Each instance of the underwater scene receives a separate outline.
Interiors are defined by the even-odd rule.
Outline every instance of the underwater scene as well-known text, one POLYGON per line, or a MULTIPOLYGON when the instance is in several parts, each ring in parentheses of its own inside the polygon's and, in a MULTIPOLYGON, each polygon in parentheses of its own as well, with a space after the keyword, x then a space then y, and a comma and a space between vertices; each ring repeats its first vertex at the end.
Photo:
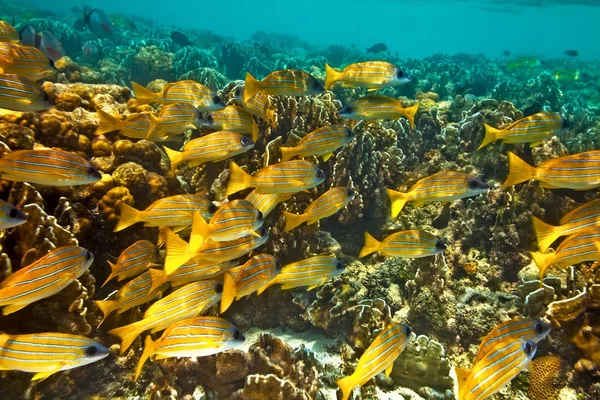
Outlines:
POLYGON ((521 0, 289 2, 142 2, 138 0, 93 2, 0 1, 0 399, 71 400, 575 400, 600 399, 600 50, 600 1, 521 0))

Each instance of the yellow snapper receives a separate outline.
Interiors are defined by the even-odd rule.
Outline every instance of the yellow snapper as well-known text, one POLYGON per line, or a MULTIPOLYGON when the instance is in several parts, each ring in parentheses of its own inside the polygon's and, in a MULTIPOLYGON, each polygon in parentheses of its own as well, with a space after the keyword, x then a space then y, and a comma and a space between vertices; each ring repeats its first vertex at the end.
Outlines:
POLYGON ((136 381, 147 359, 153 356, 158 360, 174 357, 203 357, 216 354, 227 350, 236 348, 243 344, 245 337, 235 326, 222 318, 211 316, 202 316, 181 321, 169 327, 160 338, 155 341, 148 335, 145 340, 144 350, 139 360, 134 379, 136 381))
POLYGON ((567 122, 560 114, 552 112, 542 112, 525 117, 516 121, 501 130, 484 123, 485 129, 485 136, 483 141, 478 150, 495 141, 500 140, 507 144, 529 143, 531 147, 535 146, 561 129, 566 127, 567 122))
POLYGON ((258 141, 258 126, 252 115, 244 109, 240 107, 232 105, 226 107, 222 110, 215 111, 208 115, 206 119, 207 122, 210 126, 227 131, 251 134, 253 141, 258 141))
POLYGON ((0 42, 0 68, 4 73, 17 75, 35 81, 47 78, 55 74, 55 70, 52 63, 41 51, 34 47, 30 46, 20 46, 16 44, 6 43, 0 42))
POLYGON ((2 200, 0 200, 0 230, 8 229, 16 226, 24 224, 27 220, 27 215, 9 203, 2 200))
POLYGON ((116 264, 107 261, 111 269, 111 273, 102 286, 106 285, 111 280, 116 277, 118 281, 137 276, 144 272, 152 266, 156 266, 155 262, 157 255, 157 250, 154 244, 146 240, 139 240, 124 250, 118 257, 116 264))
POLYGON ((224 273, 237 265, 235 260, 218 263, 214 263, 208 264, 199 258, 195 258, 187 262, 170 275, 166 275, 163 270, 151 270, 153 279, 151 291, 152 291, 166 283, 170 284, 174 287, 181 286, 193 282, 214 278, 224 273))
POLYGON ((10 334, 0 332, 0 370, 14 370, 35 373, 32 380, 42 380, 57 372, 76 368, 99 361, 108 355, 108 349, 99 343, 83 336, 60 333, 10 334))
POLYGON ((198 128, 203 124, 199 110, 189 103, 174 103, 163 106, 156 118, 153 114, 150 114, 152 122, 148 133, 148 137, 151 137, 152 133, 156 130, 160 132, 166 132, 170 134, 182 134, 189 129, 198 128))
POLYGON ((238 266, 227 271, 224 275, 223 290, 221 302, 220 313, 224 313, 230 306, 234 300, 239 300, 245 296, 249 296, 271 280, 275 278, 281 268, 280 262, 273 256, 269 254, 258 254, 249 259, 244 265, 238 266))
POLYGON ((244 171, 233 161, 230 162, 230 178, 226 193, 227 196, 248 188, 256 188, 259 193, 270 193, 291 194, 312 188, 322 183, 325 179, 325 175, 323 171, 313 164, 309 162, 300 160, 292 160, 268 166, 258 171, 255 175, 251 176, 244 171))
POLYGON ((257 295, 261 294, 269 287, 277 284, 281 285, 281 290, 287 290, 299 287, 307 287, 308 291, 322 285, 328 280, 344 272, 346 266, 341 261, 334 257, 326 256, 314 256, 282 267, 280 273, 257 290, 257 295))
POLYGON ((503 185, 503 189, 532 179, 540 181, 540 186, 546 188, 565 188, 579 190, 586 190, 600 187, 600 150, 593 150, 572 155, 550 159, 543 162, 537 167, 533 167, 522 160, 512 152, 508 152, 509 169, 509 173, 507 178, 503 185))
POLYGON ((216 132, 188 141, 181 152, 164 147, 164 149, 170 161, 171 167, 171 172, 174 173, 180 163, 185 162, 191 167, 195 167, 205 163, 221 161, 245 152, 253 148, 255 144, 251 139, 237 132, 225 131, 216 132))
POLYGON ((14 43, 18 43, 20 39, 19 34, 12 25, 5 21, 0 20, 0 42, 14 43))
POLYGON ((264 91, 259 91, 247 101, 244 101, 244 92, 243 88, 237 88, 234 94, 237 101, 251 114, 257 116, 265 121, 269 122, 272 127, 274 124, 274 115, 275 111, 271 108, 269 96, 264 91))
POLYGON ((185 103, 191 104, 200 111, 204 112, 216 110, 224 108, 223 101, 207 87, 197 82, 190 80, 185 80, 166 84, 161 92, 155 93, 132 81, 132 85, 136 99, 135 104, 138 106, 145 104, 155 103, 162 104, 185 103))
POLYGON ((99 109, 97 112, 99 119, 99 125, 94 134, 97 136, 116 131, 118 131, 124 136, 136 139, 145 139, 156 142, 161 142, 168 139, 168 133, 155 130, 149 134, 153 118, 152 113, 148 112, 137 113, 129 115, 124 121, 99 109))
POLYGON ((325 89, 327 90, 337 82, 342 82, 345 87, 362 87, 371 90, 375 90, 404 84, 410 81, 409 75, 404 71, 389 62, 383 61, 365 61, 351 64, 345 67, 342 71, 338 71, 326 64, 325 63, 326 75, 325 89))
POLYGON ((361 120, 377 120, 381 119, 392 120, 396 120, 402 117, 406 118, 409 122, 411 128, 414 129, 414 124, 415 116, 419 108, 419 104, 408 107, 404 107, 401 102, 393 98, 381 96, 368 96, 357 99, 339 110, 340 117, 361 120))
POLYGON ((179 321, 194 317, 200 313, 216 304, 221 299, 222 285, 220 282, 213 280, 203 280, 205 281, 194 282, 184 286, 152 304, 146 311, 142 320, 133 323, 128 325, 111 330, 108 333, 121 339, 121 354, 124 354, 138 336, 145 331, 151 329, 152 333, 160 331, 179 321))
POLYGON ((247 195, 245 199, 252 203, 258 210, 262 212, 264 218, 266 218, 275 207, 280 203, 288 200, 292 196, 291 194, 269 193, 262 194, 256 189, 247 195))
POLYGON ((260 82, 249 73, 246 74, 244 92, 244 102, 248 102, 257 92, 262 91, 269 95, 299 96, 321 94, 324 90, 324 86, 314 77, 305 71, 292 69, 274 71, 261 80, 260 82))
POLYGON ((0 73, 0 109, 5 109, 13 111, 29 112, 34 111, 43 111, 48 109, 52 106, 49 101, 49 97, 40 85, 26 78, 14 74, 0 73))
POLYGON ((309 205, 303 214, 293 214, 284 210, 286 222, 284 232, 288 232, 298 226, 305 222, 309 225, 313 224, 322 219, 333 215, 346 206, 354 197, 355 193, 354 189, 350 189, 345 187, 334 187, 323 194, 309 205))
POLYGON ((52 251, 31 264, 17 271, 0 282, 0 306, 4 307, 2 313, 7 315, 17 311, 36 301, 52 296, 62 290, 89 269, 94 259, 93 254, 80 246, 63 246, 52 251))
POLYGON ((402 352, 410 341, 412 330, 409 326, 403 324, 391 323, 378 334, 370 345, 365 351, 359 360, 354 373, 347 377, 338 380, 337 383, 343 394, 342 399, 347 400, 356 386, 362 386, 376 375, 383 371, 389 377, 392 370, 394 361, 402 352))
POLYGON ((148 227, 152 227, 169 226, 174 227, 181 226, 185 227, 191 225, 192 221, 192 212, 197 211, 206 219, 210 219, 216 208, 203 194, 186 194, 184 195, 176 195, 160 199, 153 203, 144 210, 140 211, 124 203, 120 204, 120 219, 114 231, 117 232, 139 222, 143 222, 148 227))
POLYGON ((332 156, 334 151, 352 141, 355 137, 352 130, 340 124, 341 125, 331 125, 322 127, 308 134, 302 138, 296 146, 292 147, 281 147, 282 161, 287 161, 295 157, 302 157, 319 156, 324 155, 323 160, 326 161, 332 156))
POLYGON ((391 215, 393 219, 399 214, 407 202, 412 202, 416 206, 420 206, 435 201, 446 202, 474 196, 478 195, 489 189, 488 185, 480 179, 467 173, 452 171, 441 171, 420 180, 411 187, 408 192, 404 193, 388 189, 386 190, 391 203, 391 215))
POLYGON ((378 252, 389 257, 416 258, 431 256, 441 253, 446 249, 446 245, 442 240, 431 234, 425 231, 419 230, 407 230, 394 233, 388 236, 381 242, 373 238, 369 233, 365 232, 365 244, 359 255, 361 258, 373 253, 378 252))

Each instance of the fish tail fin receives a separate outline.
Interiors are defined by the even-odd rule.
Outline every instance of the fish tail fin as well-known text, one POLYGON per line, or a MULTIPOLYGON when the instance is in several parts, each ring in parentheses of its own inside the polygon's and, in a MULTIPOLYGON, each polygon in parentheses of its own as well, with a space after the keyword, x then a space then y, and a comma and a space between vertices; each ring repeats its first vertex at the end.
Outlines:
POLYGON ((337 71, 326 63, 325 64, 326 76, 325 85, 325 89, 328 90, 337 82, 338 82, 343 74, 342 73, 337 71))
POLYGON ((554 251, 545 253, 539 252, 529 252, 532 258, 537 266, 539 270, 540 281, 543 281, 544 276, 547 269, 554 261, 556 257, 554 251))
POLYGON ((152 133, 155 131, 157 126, 159 122, 159 118, 154 115, 154 113, 150 113, 149 115, 150 119, 150 125, 149 130, 145 139, 149 141, 152 136, 152 133))
POLYGON ((279 275, 278 275, 262 286, 256 291, 257 296, 261 295, 264 291, 278 282, 279 275))
POLYGON ((244 102, 248 102, 260 89, 262 83, 255 78, 248 72, 247 71, 245 79, 244 94, 244 102))
POLYGON ((111 280, 117 275, 117 265, 107 260, 107 262, 109 265, 111 269, 111 273, 110 274, 106 280, 102 285, 101 287, 103 287, 111 280))
POLYGON ((135 101, 135 105, 140 106, 146 104, 151 103, 160 98, 163 95, 160 93, 155 93, 139 84, 135 82, 131 82, 135 97, 136 97, 135 101))
POLYGON ((116 131, 120 131, 122 127, 122 121, 118 118, 98 108, 97 113, 100 122, 98 127, 94 133, 97 136, 116 131))
POLYGON ((167 252, 165 262, 164 271, 167 276, 176 271, 179 267, 187 262, 191 257, 190 250, 188 244, 170 229, 166 229, 166 248, 167 252))
POLYGON ((100 326, 110 314, 116 310, 117 306, 117 301, 111 300, 96 300, 98 301, 94 301, 95 305, 102 311, 103 315, 101 322, 97 325, 100 326))
POLYGON ((282 162, 288 161, 292 159, 295 155, 294 147, 281 147, 280 149, 282 157, 282 162))
POLYGON ((352 375, 338 380, 337 383, 338 386, 341 390, 343 394, 342 399, 343 400, 348 400, 353 390, 356 386, 357 384, 355 380, 352 375))
POLYGON ((411 129, 414 129, 415 125, 415 117, 418 110, 419 110, 420 104, 416 104, 412 106, 404 109, 403 112, 405 117, 409 122, 411 129))
POLYGON ((304 222, 304 219, 302 214, 297 214, 291 213, 287 211, 283 211, 286 221, 284 232, 288 232, 292 230, 304 222))
POLYGON ((249 187, 251 176, 243 170, 232 160, 230 163, 230 179, 227 188, 226 192, 226 196, 230 195, 245 189, 249 187))
POLYGON ((153 355, 155 348, 155 344, 151 337, 151 335, 147 335, 144 342, 144 347, 143 352, 138 362, 134 378, 134 382, 136 382, 146 361, 153 355))
POLYGON ((151 287, 149 293, 153 292, 165 283, 167 282, 167 277, 164 271, 154 268, 149 269, 149 270, 151 282, 151 287))
POLYGON ((142 332, 139 327, 139 321, 128 325, 111 330, 108 332, 110 335, 118 337, 121 340, 120 353, 122 356, 129 349, 134 341, 142 332))
POLYGON ((275 110, 273 109, 268 109, 266 113, 268 122, 269 124, 272 128, 276 128, 275 110))
POLYGON ((140 221, 140 211, 125 203, 121 202, 119 207, 120 213, 119 221, 115 227, 114 232, 120 231, 140 221))
POLYGON ((224 278, 223 285, 223 291, 221 295, 220 314, 223 314, 230 306, 233 302, 235 298, 237 289, 236 288, 236 284, 230 274, 225 273, 223 277, 224 278))
POLYGON ((537 239, 539 251, 541 252, 545 252, 555 240, 559 238, 562 233, 560 226, 556 226, 550 225, 544 222, 536 217, 532 216, 532 221, 537 239))
POLYGON ((502 130, 493 127, 487 124, 484 124, 485 130, 485 135, 483 141, 480 145, 477 150, 481 149, 490 143, 494 142, 499 139, 498 138, 498 133, 502 130))
POLYGON ((195 211, 192 216, 192 224, 190 238, 189 246, 192 251, 196 250, 209 238, 210 234, 210 226, 204 219, 199 212, 195 211))
POLYGON ((458 400, 463 400, 465 397, 466 384, 468 380, 471 370, 456 367, 455 370, 456 379, 455 382, 455 395, 458 400))
POLYGON ((508 177, 501 187, 506 188, 515 185, 519 183, 527 181, 536 177, 537 173, 537 169, 533 167, 518 157, 518 156, 511 152, 508 152, 509 172, 508 177))
POLYGON ((395 219, 409 200, 408 193, 404 193, 396 191, 390 189, 386 189, 387 193, 391 203, 391 217, 395 219))
POLYGON ((168 158, 169 158, 171 167, 171 173, 174 174, 179 164, 182 162, 183 158, 183 152, 178 152, 180 151, 173 150, 167 147, 163 147, 163 148, 166 153, 168 158))
POLYGON ((361 258, 373 253, 379 251, 380 243, 367 232, 366 231, 364 235, 365 243, 359 254, 359 258, 361 258))

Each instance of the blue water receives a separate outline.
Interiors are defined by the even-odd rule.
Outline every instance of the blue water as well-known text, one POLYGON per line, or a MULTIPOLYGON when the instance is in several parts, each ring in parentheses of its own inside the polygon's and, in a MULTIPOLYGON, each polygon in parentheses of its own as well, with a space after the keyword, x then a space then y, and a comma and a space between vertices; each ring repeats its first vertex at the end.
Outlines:
MULTIPOLYGON (((249 1, 175 1, 163 2, 106 0, 101 2, 88 2, 89 6, 102 8, 108 12, 147 17, 164 24, 185 28, 205 29, 241 40, 246 39, 255 31, 277 32, 295 35, 315 45, 343 44, 367 47, 377 42, 385 42, 393 53, 398 52, 400 57, 422 57, 437 53, 480 53, 490 57, 498 57, 505 49, 516 55, 532 55, 546 57, 561 57, 565 49, 577 49, 583 59, 600 59, 600 47, 596 44, 600 33, 600 6, 558 4, 554 1, 418 1, 346 0, 279 2, 261 0, 249 1), (536 6, 526 6, 527 2, 536 6)), ((50 10, 68 12, 76 2, 67 0, 56 0, 51 2, 31 1, 36 6, 50 10)))

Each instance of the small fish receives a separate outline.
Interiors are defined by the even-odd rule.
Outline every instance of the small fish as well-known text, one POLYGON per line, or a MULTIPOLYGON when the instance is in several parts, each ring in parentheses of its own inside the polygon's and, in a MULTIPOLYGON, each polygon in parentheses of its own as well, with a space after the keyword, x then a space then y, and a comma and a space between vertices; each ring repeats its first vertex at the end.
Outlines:
POLYGON ((246 74, 244 93, 244 102, 248 102, 257 92, 263 90, 267 95, 300 96, 321 94, 324 90, 323 85, 313 76, 305 71, 293 69, 273 71, 261 81, 256 80, 250 73, 246 74))
POLYGON ((258 139, 258 126, 252 115, 243 108, 236 106, 228 106, 221 110, 212 112, 206 119, 210 126, 227 131, 232 131, 242 133, 247 133, 252 135, 252 138, 255 143, 258 139))
POLYGON ((388 49, 387 45, 383 43, 377 43, 375 44, 369 48, 366 49, 367 53, 379 53, 387 51, 388 49))
POLYGON ((157 249, 154 244, 146 240, 139 240, 125 249, 118 257, 116 264, 107 261, 111 269, 111 273, 102 286, 103 287, 111 280, 116 277, 118 282, 128 278, 136 277, 151 267, 156 266, 154 263, 157 257, 157 249))
POLYGON ((62 45, 54 35, 48 31, 44 30, 36 34, 34 46, 40 50, 47 58, 55 62, 64 57, 66 53, 62 45))
POLYGON ((192 105, 202 112, 206 112, 223 109, 224 105, 223 101, 219 96, 215 94, 207 87, 197 82, 190 80, 183 80, 165 85, 162 92, 155 93, 134 82, 131 82, 136 99, 134 103, 138 106, 153 103, 164 104, 183 103, 187 103, 192 105))
POLYGON ((75 154, 60 150, 19 150, 4 154, 0 160, 0 178, 8 180, 57 187, 83 185, 94 183, 102 179, 99 171, 86 160, 75 154))
POLYGON ((537 348, 536 343, 532 341, 516 340, 507 339, 499 342, 483 357, 474 365, 471 371, 460 368, 455 368, 456 377, 457 382, 455 392, 458 400, 482 400, 487 398, 496 393, 509 383, 518 373, 527 368, 534 356, 537 348))
POLYGON ((446 202, 448 203, 445 203, 442 210, 440 214, 431 224, 433 228, 438 229, 445 229, 448 225, 450 218, 450 202, 446 202))
POLYGON ((210 242, 204 243, 198 247, 193 247, 187 243, 176 234, 169 230, 166 231, 166 245, 167 253, 165 261, 165 273, 169 275, 173 274, 179 268, 189 262, 196 259, 203 260, 198 265, 207 265, 226 262, 242 257, 266 242, 269 236, 268 231, 262 226, 258 231, 259 237, 253 236, 246 236, 233 240, 217 242, 210 242))
POLYGON ((408 192, 404 193, 388 189, 386 190, 391 203, 391 214, 392 218, 396 218, 407 202, 411 202, 416 206, 420 206, 430 202, 438 201, 445 202, 466 198, 478 195, 489 189, 488 185, 480 179, 476 177, 466 173, 454 171, 441 171, 420 180, 411 187, 408 192))
POLYGON ((251 114, 257 116, 266 121, 272 126, 275 124, 274 117, 275 110, 271 108, 269 96, 264 91, 259 91, 247 101, 244 101, 244 89, 239 86, 234 93, 236 100, 251 114))
POLYGON ((408 325, 391 323, 377 335, 373 341, 360 358, 353 374, 337 381, 337 383, 343 394, 342 399, 347 400, 356 386, 362 386, 383 370, 388 378, 391 373, 395 359, 402 353, 410 341, 412 330, 408 325))
POLYGON ((142 222, 148 227, 154 227, 169 226, 174 227, 183 226, 183 227, 192 225, 192 213, 197 210, 205 219, 210 220, 216 208, 203 194, 187 194, 185 195, 176 195, 160 199, 154 202, 143 211, 139 211, 124 203, 120 204, 120 218, 114 232, 120 231, 138 222, 142 222))
POLYGON ((221 283, 215 280, 204 280, 202 281, 194 282, 184 286, 155 302, 148 308, 144 314, 143 319, 128 325, 111 330, 108 333, 121 339, 121 354, 124 354, 138 336, 145 331, 149 329, 153 333, 166 329, 171 325, 179 321, 194 317, 219 302, 223 288, 221 283))
POLYGON ((354 140, 355 136, 354 132, 343 125, 340 124, 336 125, 330 125, 319 128, 303 137, 295 147, 281 147, 282 161, 287 161, 295 157, 306 157, 323 155, 323 160, 326 161, 332 156, 334 151, 354 140))
POLYGON ((193 44, 187 36, 180 32, 176 31, 172 31, 170 35, 171 40, 175 43, 182 47, 189 46, 193 44))
POLYGON ((314 256, 282 267, 280 272, 271 280, 257 290, 257 295, 261 295, 268 287, 278 284, 282 290, 287 290, 299 287, 306 287, 309 291, 324 284, 327 281, 344 272, 346 266, 341 261, 334 257, 326 256, 314 256))
POLYGON ((574 50, 571 49, 564 51, 564 54, 570 57, 578 57, 579 54, 577 50, 574 50))
POLYGON ((381 119, 392 120, 396 120, 402 117, 406 118, 409 122, 411 129, 414 129, 414 124, 415 116, 419 108, 419 103, 409 107, 404 107, 401 102, 393 98, 381 96, 368 96, 357 99, 339 110, 340 117, 361 120, 376 120, 381 119))
POLYGON ((234 300, 239 300, 245 296, 249 296, 255 292, 261 287, 273 279, 274 279, 281 269, 281 264, 275 257, 269 254, 258 254, 247 261, 244 265, 238 266, 227 271, 224 275, 223 291, 221 300, 220 313, 223 314, 230 306, 234 300))
POLYGON ((532 148, 561 129, 566 127, 566 121, 559 113, 549 112, 541 112, 521 119, 516 121, 501 130, 484 123, 485 129, 485 137, 478 150, 497 140, 501 140, 505 143, 511 144, 524 143, 529 143, 532 148))
POLYGON ((511 72, 514 71, 530 71, 542 66, 543 63, 538 58, 532 57, 523 57, 518 59, 508 62, 506 66, 507 71, 511 72))
POLYGON ((5 21, 0 20, 0 42, 14 43, 18 43, 20 39, 19 34, 12 25, 5 21))
POLYGON ((595 150, 580 153, 573 155, 560 157, 547 160, 541 163, 537 167, 533 167, 522 160, 512 152, 508 152, 509 169, 509 173, 507 178, 503 185, 503 188, 509 187, 533 179, 540 181, 540 187, 552 189, 561 188, 580 190, 586 190, 600 187, 600 151, 595 150))
POLYGON ((37 30, 34 26, 27 24, 22 27, 19 31, 19 35, 20 41, 23 46, 35 46, 35 41, 37 34, 37 30))
POLYGON ((86 5, 84 8, 84 13, 83 24, 79 20, 77 23, 77 27, 81 29, 83 26, 87 26, 93 34, 99 37, 105 37, 107 38, 112 37, 113 33, 112 29, 114 27, 109 18, 103 10, 99 9, 92 9, 86 5))
POLYGON ((29 79, 12 74, 0 73, 0 109, 4 108, 9 110, 25 112, 34 111, 43 111, 52 107, 49 101, 49 97, 42 87, 29 79))
POLYGON ((86 59, 91 60, 96 60, 100 58, 100 51, 95 41, 90 40, 85 42, 82 46, 82 51, 86 59))
POLYGON ((162 132, 166 132, 170 134, 182 134, 189 129, 198 128, 203 125, 200 113, 194 106, 188 103, 174 103, 163 106, 163 107, 157 117, 150 113, 152 121, 148 134, 149 138, 155 130, 162 132))
POLYGON ((177 168, 182 162, 186 162, 191 167, 196 167, 205 163, 221 161, 243 153, 253 148, 255 144, 251 139, 237 132, 225 131, 219 131, 188 141, 181 152, 164 147, 164 149, 170 161, 171 167, 171 172, 174 174, 177 168))
POLYGON ((8 202, 0 200, 0 230, 4 230, 20 225, 24 224, 27 220, 27 215, 8 202))
POLYGON ((313 164, 306 161, 294 160, 271 165, 260 170, 253 176, 248 174, 232 161, 230 163, 230 178, 226 193, 227 196, 248 188, 256 188, 259 193, 272 193, 291 194, 312 188, 322 183, 325 179, 325 175, 323 171, 313 164))
POLYGON ((282 194, 276 193, 272 194, 270 193, 262 194, 256 189, 250 193, 246 196, 246 200, 250 202, 263 214, 263 218, 266 218, 276 206, 280 203, 288 200, 292 195, 290 194, 282 194))
POLYGON ((11 314, 25 307, 34 302, 51 296, 59 292, 89 269, 94 259, 93 254, 80 246, 64 246, 54 250, 27 266, 10 275, 0 283, 0 306, 4 307, 2 311, 3 315, 11 314))
POLYGON ((531 252, 530 254, 539 270, 540 281, 545 277, 546 270, 552 265, 562 268, 590 261, 596 261, 600 260, 600 253, 596 247, 595 242, 600 240, 600 227, 592 231, 570 236, 563 241, 555 251, 543 253, 539 252, 531 252))
POLYGON ((212 263, 208 264, 200 259, 196 258, 187 262, 178 268, 174 273, 167 275, 163 271, 155 270, 150 270, 153 274, 153 279, 151 291, 155 290, 164 284, 168 283, 175 287, 198 281, 214 278, 223 274, 238 264, 236 260, 219 263, 212 263))
POLYGON ((41 80, 51 76, 55 73, 53 62, 47 58, 41 51, 34 47, 28 46, 21 46, 14 44, 0 42, 0 68, 7 74, 13 74, 35 81, 41 80))
POLYGON ((560 82, 573 82, 578 81, 585 76, 581 71, 577 69, 565 68, 558 68, 554 71, 553 75, 556 80, 560 82))
POLYGON ((407 230, 397 232, 388 236, 381 242, 377 241, 369 233, 365 232, 365 244, 359 256, 361 258, 373 253, 378 252, 389 257, 418 258, 436 255, 443 252, 447 247, 444 241, 425 231, 419 230, 407 230))
POLYGON ((169 327, 160 338, 155 341, 148 335, 145 340, 144 350, 139 360, 134 379, 136 382, 147 359, 154 355, 156 360, 166 359, 172 357, 203 357, 216 354, 227 350, 236 348, 243 344, 245 337, 234 325, 219 317, 207 316, 202 316, 181 321, 169 327))
POLYGON ((124 136, 136 139, 145 139, 156 142, 161 142, 168 139, 168 133, 155 130, 149 135, 153 120, 153 116, 151 112, 146 112, 131 114, 124 121, 98 108, 97 113, 99 120, 99 125, 94 134, 97 136, 112 132, 118 131, 124 136))
POLYGON ((309 225, 314 224, 320 220, 333 215, 346 206, 355 196, 355 191, 346 187, 333 187, 315 200, 308 206, 303 214, 295 214, 285 211, 284 214, 286 221, 284 232, 288 232, 305 222, 309 225))
POLYGON ((511 52, 507 50, 504 50, 506 51, 502 51, 504 52, 502 53, 504 57, 509 57, 511 54, 511 52))
POLYGON ((327 90, 337 82, 342 82, 345 87, 362 87, 370 90, 374 90, 401 85, 411 81, 407 72, 386 61, 367 61, 365 62, 354 63, 345 67, 341 72, 334 69, 325 63, 326 75, 325 89, 327 90))
POLYGON ((539 251, 544 253, 554 241, 562 236, 569 236, 591 231, 600 227, 600 199, 596 199, 585 204, 573 210, 561 218, 558 226, 553 226, 545 223, 536 217, 532 217, 532 220, 537 239, 539 251))
POLYGON ((60 333, 10 334, 0 332, 0 370, 16 370, 35 374, 31 380, 35 381, 42 380, 57 372, 72 369, 96 362, 106 357, 109 353, 108 349, 99 343, 83 336, 60 333))

